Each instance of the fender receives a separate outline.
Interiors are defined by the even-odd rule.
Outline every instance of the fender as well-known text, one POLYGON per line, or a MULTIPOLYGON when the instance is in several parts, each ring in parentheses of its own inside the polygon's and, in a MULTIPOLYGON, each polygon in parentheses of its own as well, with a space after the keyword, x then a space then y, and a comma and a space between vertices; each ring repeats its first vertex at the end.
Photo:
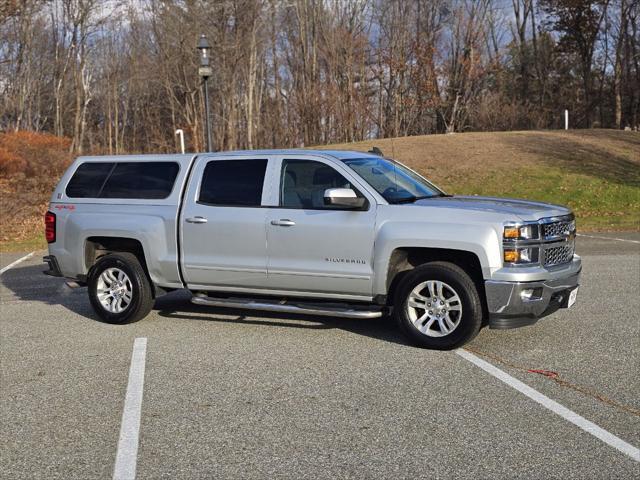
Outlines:
POLYGON ((389 268, 389 262, 393 251, 399 248, 438 248, 458 250, 474 253, 480 261, 484 278, 490 278, 492 271, 502 267, 501 254, 500 250, 501 240, 495 230, 491 225, 433 222, 387 221, 378 230, 374 255, 374 262, 376 273, 374 283, 374 295, 385 295, 387 291, 387 279, 389 268))
MULTIPOLYGON (((87 274, 90 266, 86 265, 85 258, 86 240, 91 237, 101 237, 124 238, 136 240, 141 244, 146 259, 153 260, 147 262, 147 268, 153 283, 163 285, 173 284, 180 285, 176 258, 177 254, 172 238, 175 230, 175 221, 167 222, 167 218, 160 214, 128 214, 110 213, 97 216, 94 214, 77 212, 72 216, 68 217, 64 231, 65 235, 64 244, 67 250, 76 254, 70 256, 70 260, 76 263, 67 270, 87 274)), ((173 207, 168 207, 171 217, 176 216, 173 207)))

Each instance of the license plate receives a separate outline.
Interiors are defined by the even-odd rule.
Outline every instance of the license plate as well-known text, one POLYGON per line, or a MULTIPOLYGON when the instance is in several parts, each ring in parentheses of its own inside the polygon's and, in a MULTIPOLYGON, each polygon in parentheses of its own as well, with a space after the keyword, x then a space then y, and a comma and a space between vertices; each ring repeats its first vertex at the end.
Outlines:
POLYGON ((577 298, 578 290, 578 288, 576 288, 570 292, 567 305, 567 308, 571 308, 575 303, 577 298))

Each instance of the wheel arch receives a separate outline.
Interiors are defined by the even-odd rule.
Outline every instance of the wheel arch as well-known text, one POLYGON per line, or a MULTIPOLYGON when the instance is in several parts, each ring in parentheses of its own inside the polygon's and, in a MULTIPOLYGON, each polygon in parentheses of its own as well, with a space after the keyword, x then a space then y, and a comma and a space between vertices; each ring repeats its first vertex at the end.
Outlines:
POLYGON ((486 311, 486 299, 482 266, 480 259, 476 253, 470 251, 444 248, 420 247, 398 247, 393 250, 390 257, 386 278, 387 303, 392 303, 398 287, 404 276, 418 266, 435 261, 442 261, 451 263, 461 268, 470 276, 475 285, 483 305, 482 309, 486 311))
POLYGON ((106 236, 92 236, 85 239, 84 248, 84 266, 87 273, 91 270, 100 257, 113 253, 131 253, 138 259, 151 285, 155 297, 156 291, 155 283, 152 279, 147 264, 145 250, 141 241, 135 238, 115 236, 114 237, 106 236))

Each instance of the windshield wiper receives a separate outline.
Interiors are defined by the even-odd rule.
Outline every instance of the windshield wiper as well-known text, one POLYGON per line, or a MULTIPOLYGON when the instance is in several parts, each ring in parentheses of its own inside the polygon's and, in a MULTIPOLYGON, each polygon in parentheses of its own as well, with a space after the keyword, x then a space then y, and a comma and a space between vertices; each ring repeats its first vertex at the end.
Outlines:
POLYGON ((391 201, 389 203, 396 204, 413 203, 419 200, 440 197, 451 197, 452 195, 441 193, 433 195, 417 196, 411 196, 391 201))
POLYGON ((428 198, 432 198, 432 196, 428 195, 430 196, 411 196, 398 199, 397 199, 390 203, 396 204, 411 203, 413 203, 419 200, 428 198))

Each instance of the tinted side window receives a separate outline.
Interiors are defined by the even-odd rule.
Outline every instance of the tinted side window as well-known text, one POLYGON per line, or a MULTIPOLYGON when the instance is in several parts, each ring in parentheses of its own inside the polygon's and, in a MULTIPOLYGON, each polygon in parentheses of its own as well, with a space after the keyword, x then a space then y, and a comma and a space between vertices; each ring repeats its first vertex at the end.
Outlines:
POLYGON ((173 187, 180 166, 174 162, 88 162, 79 166, 66 187, 66 195, 71 198, 109 198, 132 199, 162 199, 168 197, 173 187))
POLYGON ((123 162, 117 163, 114 170, 107 180, 100 195, 101 198, 142 199, 164 199, 170 195, 180 166, 174 162, 123 162))
POLYGON ((260 206, 267 163, 267 160, 223 160, 219 161, 211 161, 205 166, 199 197, 199 202, 212 205, 223 206, 260 206))
POLYGON ((325 205, 324 200, 324 193, 326 189, 335 188, 349 188, 354 190, 358 196, 361 196, 348 180, 333 168, 323 163, 309 160, 284 160, 282 168, 280 200, 280 206, 288 208, 315 209, 340 209, 340 207, 325 205))
POLYGON ((114 165, 114 162, 91 162, 81 164, 77 169, 66 187, 66 195, 71 198, 97 198, 106 180, 114 165))

